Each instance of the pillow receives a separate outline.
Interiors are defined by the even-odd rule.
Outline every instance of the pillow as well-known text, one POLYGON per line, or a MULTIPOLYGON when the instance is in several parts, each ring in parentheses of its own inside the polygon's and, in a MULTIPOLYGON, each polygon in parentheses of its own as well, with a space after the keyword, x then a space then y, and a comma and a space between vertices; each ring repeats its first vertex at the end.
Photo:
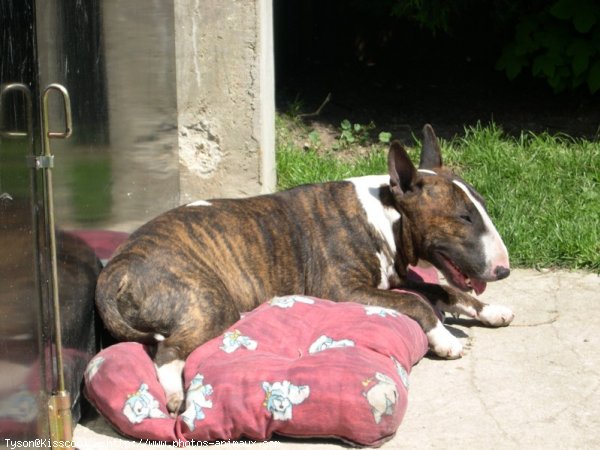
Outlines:
POLYGON ((117 344, 105 349, 92 359, 86 370, 86 396, 105 418, 121 433, 133 438, 166 441, 209 441, 245 439, 265 441, 275 434, 294 437, 333 437, 358 445, 378 446, 393 436, 401 422, 407 406, 408 377, 411 369, 424 355, 428 347, 426 336, 415 321, 393 310, 354 303, 340 303, 304 296, 275 297, 248 314, 218 337, 202 345, 189 355, 184 368, 184 384, 186 391, 186 410, 175 419, 168 416, 164 392, 158 381, 154 366, 143 345, 130 342, 117 344))

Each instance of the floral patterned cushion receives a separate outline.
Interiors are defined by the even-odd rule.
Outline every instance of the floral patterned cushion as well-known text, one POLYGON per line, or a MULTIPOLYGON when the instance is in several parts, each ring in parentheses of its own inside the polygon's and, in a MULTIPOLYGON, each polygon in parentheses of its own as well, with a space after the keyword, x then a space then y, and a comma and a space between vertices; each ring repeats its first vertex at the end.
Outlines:
POLYGON ((210 441, 242 439, 267 440, 274 434, 296 437, 335 437, 355 444, 378 446, 395 435, 406 410, 409 372, 427 351, 427 339, 417 323, 394 310, 351 303, 338 303, 305 296, 275 297, 246 315, 223 334, 199 347, 187 359, 184 370, 184 383, 186 391, 186 410, 175 419, 167 414, 165 397, 152 362, 141 343, 121 343, 103 350, 89 364, 86 373, 86 395, 99 411, 121 433, 134 438, 167 441, 210 441))

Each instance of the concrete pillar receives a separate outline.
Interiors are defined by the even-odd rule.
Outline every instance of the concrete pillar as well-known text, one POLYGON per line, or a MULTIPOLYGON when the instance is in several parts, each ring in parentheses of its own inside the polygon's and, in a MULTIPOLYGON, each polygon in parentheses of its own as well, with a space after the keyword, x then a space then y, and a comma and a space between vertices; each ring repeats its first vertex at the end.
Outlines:
POLYGON ((176 63, 177 81, 180 194, 180 202, 185 203, 202 198, 247 196, 271 192, 275 189, 273 35, 272 30, 272 0, 177 0, 175 4, 176 63))

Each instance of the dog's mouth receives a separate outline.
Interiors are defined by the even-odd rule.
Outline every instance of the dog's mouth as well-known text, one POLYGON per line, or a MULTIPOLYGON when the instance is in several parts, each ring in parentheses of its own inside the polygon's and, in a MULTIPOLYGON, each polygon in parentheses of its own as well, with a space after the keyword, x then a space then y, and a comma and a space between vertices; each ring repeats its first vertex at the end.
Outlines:
POLYGON ((487 284, 485 281, 471 277, 470 277, 463 272, 456 263, 455 263, 448 257, 442 253, 438 253, 442 267, 440 268, 450 283, 461 290, 466 292, 474 290, 477 295, 481 294, 485 291, 487 284))

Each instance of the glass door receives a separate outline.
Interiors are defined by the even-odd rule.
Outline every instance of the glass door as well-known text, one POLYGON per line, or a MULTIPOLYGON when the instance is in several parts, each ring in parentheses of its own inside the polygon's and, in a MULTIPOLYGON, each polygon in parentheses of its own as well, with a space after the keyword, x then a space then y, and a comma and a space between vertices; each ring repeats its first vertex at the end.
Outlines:
POLYGON ((35 8, 33 0, 0 1, 0 240, 0 436, 4 445, 7 439, 29 439, 48 436, 47 414, 39 414, 47 400, 46 395, 52 381, 47 377, 49 368, 46 356, 50 350, 50 329, 44 321, 47 296, 42 281, 42 248, 45 244, 43 222, 44 211, 39 188, 40 178, 30 166, 31 157, 40 152, 39 96, 36 57, 35 8))
MULTIPOLYGON (((63 362, 66 387, 71 395, 73 419, 79 419, 80 389, 84 366, 97 349, 98 328, 93 305, 96 278, 101 268, 98 250, 118 232, 126 233, 179 202, 179 174, 176 90, 174 13, 173 0, 154 2, 143 0, 79 0, 75 3, 56 0, 1 0, 0 5, 0 423, 0 447, 7 442, 3 439, 24 440, 49 436, 48 402, 60 379, 58 359, 63 362), (44 153, 42 98, 48 85, 58 83, 70 96, 73 129, 68 139, 50 139, 52 159, 35 159, 44 153), (58 290, 62 352, 52 343, 57 334, 53 309, 50 214, 45 201, 44 165, 52 165, 58 290)), ((52 91, 48 96, 48 129, 53 132, 64 130, 66 117, 61 97, 52 91)))

